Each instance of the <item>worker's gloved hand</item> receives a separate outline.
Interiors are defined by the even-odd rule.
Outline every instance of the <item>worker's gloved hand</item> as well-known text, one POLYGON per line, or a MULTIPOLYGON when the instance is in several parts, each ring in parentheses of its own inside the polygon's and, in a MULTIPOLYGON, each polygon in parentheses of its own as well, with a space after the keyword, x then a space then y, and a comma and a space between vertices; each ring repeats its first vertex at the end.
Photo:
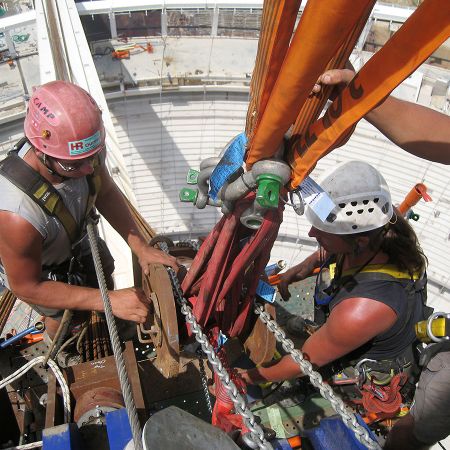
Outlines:
POLYGON ((140 249, 137 255, 139 263, 146 276, 149 272, 149 264, 162 264, 168 266, 172 268, 178 273, 179 266, 176 260, 176 258, 164 252, 153 247, 148 245, 143 245, 140 249))
POLYGON ((138 323, 145 323, 149 312, 150 302, 145 295, 143 290, 133 287, 108 292, 109 293, 113 314, 118 318, 131 321, 138 323))

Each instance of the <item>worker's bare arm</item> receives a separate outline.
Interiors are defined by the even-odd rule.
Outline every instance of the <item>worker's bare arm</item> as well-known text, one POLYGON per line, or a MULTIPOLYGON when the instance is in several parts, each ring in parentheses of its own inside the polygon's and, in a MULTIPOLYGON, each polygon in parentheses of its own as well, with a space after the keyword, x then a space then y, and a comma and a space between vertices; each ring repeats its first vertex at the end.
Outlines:
MULTIPOLYGON (((353 298, 345 300, 334 308, 327 321, 322 327, 306 340, 302 351, 313 364, 321 367, 347 354, 361 346, 376 336, 391 328, 397 319, 396 313, 387 305, 367 298, 353 298)), ((280 381, 300 376, 302 374, 298 365, 290 356, 285 356, 277 363, 269 367, 251 369, 243 374, 245 380, 254 383, 259 383, 265 381, 280 381)))
MULTIPOLYGON (((364 117, 395 144, 414 155, 428 160, 445 164, 450 164, 450 117, 426 107, 389 96, 375 108, 364 117)), ((355 75, 354 70, 344 69, 342 70, 330 70, 321 75, 317 83, 313 88, 313 92, 319 92, 321 84, 345 87, 355 75)))
POLYGON ((393 142, 413 155, 432 161, 450 165, 450 117, 426 107, 389 96, 384 102, 365 116, 368 121, 376 127, 393 142))
MULTIPOLYGON (((31 304, 57 309, 90 310, 103 311, 103 305, 99 290, 86 287, 73 286, 61 282, 41 280, 41 268, 42 236, 28 221, 13 213, 0 210, 0 257, 7 274, 11 289, 17 297, 31 304)), ((145 321, 148 309, 145 296, 133 289, 110 292, 113 312, 116 316, 129 320, 140 322, 145 321)))
POLYGON ((148 270, 148 265, 152 263, 158 263, 170 266, 176 270, 178 266, 175 258, 147 245, 140 232, 134 220, 122 194, 110 175, 104 165, 101 173, 102 183, 100 191, 96 201, 96 206, 99 211, 128 244, 133 252, 138 258, 141 266, 146 273, 148 270))

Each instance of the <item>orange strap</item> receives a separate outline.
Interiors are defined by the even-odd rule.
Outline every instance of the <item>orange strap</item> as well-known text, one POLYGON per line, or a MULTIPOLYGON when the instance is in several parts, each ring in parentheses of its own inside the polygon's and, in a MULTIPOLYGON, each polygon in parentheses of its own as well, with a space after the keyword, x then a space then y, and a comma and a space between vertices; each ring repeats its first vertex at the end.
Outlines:
POLYGON ((389 94, 399 84, 410 74, 450 36, 450 2, 446 0, 425 0, 394 35, 365 65, 328 109, 325 115, 311 126, 293 149, 288 159, 293 170, 291 184, 293 188, 298 186, 315 165, 317 161, 338 145, 350 128, 389 94))
POLYGON ((427 192, 427 188, 423 183, 418 183, 413 187, 402 202, 397 208, 402 215, 404 215, 423 198, 426 202, 433 201, 427 192))
MULTIPOLYGON (((335 86, 329 85, 322 85, 320 92, 315 95, 310 95, 303 105, 293 126, 290 141, 290 145, 295 145, 295 143, 305 132, 311 123, 317 120, 335 86)), ((362 31, 365 26, 373 7, 375 1, 368 4, 365 12, 337 53, 324 69, 327 70, 344 68, 348 59, 351 54, 362 31)))
POLYGON ((255 161, 273 156, 276 152, 282 141, 284 134, 294 122, 301 108, 312 89, 319 75, 325 70, 326 66, 342 45, 365 13, 367 7, 374 0, 329 0, 325 2, 321 0, 309 0, 306 6, 269 98, 266 108, 256 128, 250 147, 246 161, 248 169, 255 161))
POLYGON ((250 102, 247 114, 246 131, 247 138, 251 137, 257 122, 263 114, 280 69, 289 46, 301 0, 265 0, 263 10, 263 14, 261 24, 261 33, 259 38, 257 55, 250 88, 250 102))

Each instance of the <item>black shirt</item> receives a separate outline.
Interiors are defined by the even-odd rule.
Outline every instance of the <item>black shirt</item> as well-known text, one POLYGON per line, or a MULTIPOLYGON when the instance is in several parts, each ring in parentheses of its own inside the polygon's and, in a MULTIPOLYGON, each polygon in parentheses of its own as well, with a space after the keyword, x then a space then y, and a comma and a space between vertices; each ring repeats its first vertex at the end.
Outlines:
POLYGON ((414 324, 423 319, 424 315, 423 309, 424 303, 421 290, 416 288, 420 282, 415 282, 409 279, 400 279, 381 272, 362 272, 354 276, 353 281, 341 287, 329 305, 330 311, 337 305, 346 299, 359 297, 371 299, 387 305, 397 314, 397 320, 392 327, 385 332, 378 335, 345 357, 349 362, 366 358, 380 360, 393 359, 404 354, 416 340, 414 324))

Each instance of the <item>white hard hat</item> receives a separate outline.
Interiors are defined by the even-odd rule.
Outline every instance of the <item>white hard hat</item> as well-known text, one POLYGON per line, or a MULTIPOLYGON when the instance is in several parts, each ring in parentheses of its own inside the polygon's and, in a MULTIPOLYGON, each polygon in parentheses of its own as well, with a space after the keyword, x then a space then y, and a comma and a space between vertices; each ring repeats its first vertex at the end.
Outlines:
POLYGON ((369 164, 361 161, 351 161, 340 164, 324 175, 319 183, 323 190, 328 193, 336 206, 325 221, 321 220, 309 206, 306 211, 306 217, 313 227, 322 231, 334 234, 354 234, 378 229, 388 223, 393 214, 393 209, 390 192, 385 180, 379 171, 369 164))

